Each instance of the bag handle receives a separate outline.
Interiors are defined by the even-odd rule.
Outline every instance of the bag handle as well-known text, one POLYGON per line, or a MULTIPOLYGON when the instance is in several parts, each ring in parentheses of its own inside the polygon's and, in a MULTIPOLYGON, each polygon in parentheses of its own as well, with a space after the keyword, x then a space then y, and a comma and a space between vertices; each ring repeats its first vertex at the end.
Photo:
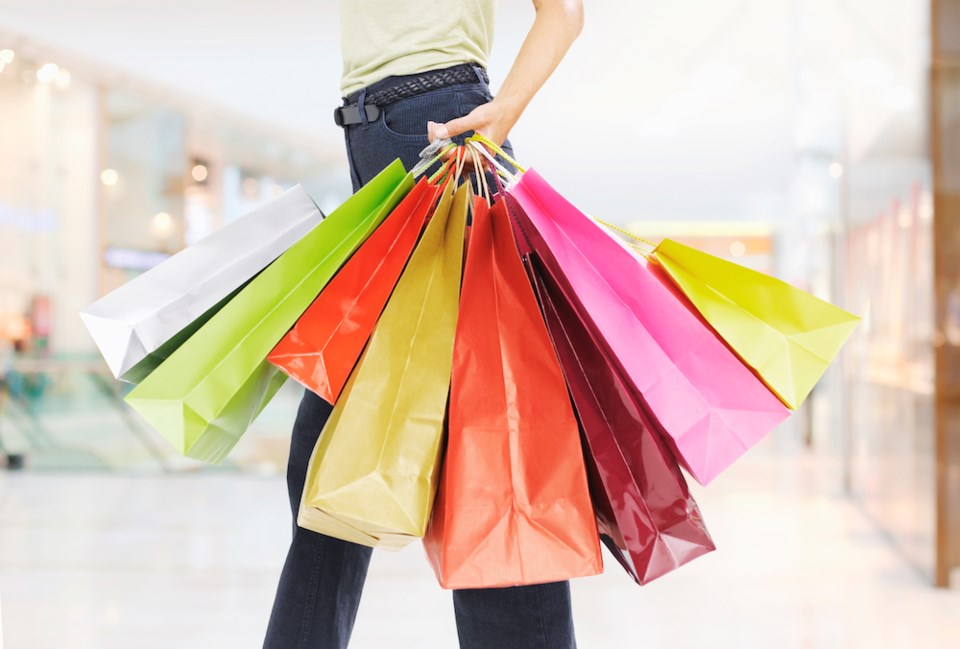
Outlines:
POLYGON ((476 142, 493 151, 497 155, 506 160, 519 171, 522 173, 527 170, 522 166, 508 154, 497 144, 482 134, 476 132, 466 140, 469 142, 476 142))
POLYGON ((445 155, 455 148, 454 156, 448 156, 439 169, 428 180, 432 185, 448 179, 451 169, 454 169, 454 182, 459 183, 462 174, 465 169, 468 154, 478 175, 478 186, 482 196, 489 205, 492 201, 491 192, 477 151, 470 147, 444 147, 439 155, 445 155))
POLYGON ((472 147, 465 147, 465 151, 470 154, 474 167, 474 172, 477 177, 477 183, 482 197, 489 206, 492 202, 491 194, 484 169, 481 160, 480 156, 476 150, 472 147))
POLYGON ((588 215, 591 219, 600 224, 625 236, 630 240, 624 242, 638 252, 648 260, 652 260, 654 251, 658 246, 650 241, 635 234, 624 228, 590 215, 588 215))
POLYGON ((448 174, 455 161, 454 157, 450 157, 445 160, 441 166, 428 180, 431 184, 437 185, 448 174))
POLYGON ((420 159, 411 171, 414 178, 420 176, 435 163, 446 155, 457 146, 452 140, 446 139, 442 140, 436 140, 423 149, 420 154, 420 159))
POLYGON ((455 153, 456 165, 454 180, 454 185, 455 187, 459 185, 466 161, 466 151, 461 147, 456 147, 455 153))
POLYGON ((492 171, 494 171, 498 179, 502 178, 510 184, 516 181, 515 175, 508 170, 494 157, 490 153, 483 145, 476 141, 469 142, 475 150, 486 159, 489 164, 492 171))
MULTIPOLYGON (((526 170, 493 141, 479 133, 474 133, 467 141, 475 147, 494 167, 500 175, 511 181, 515 180, 515 176, 508 171, 498 160, 490 154, 490 150, 506 160, 522 173, 526 170)), ((630 240, 625 243, 649 260, 657 246, 648 240, 637 235, 624 228, 590 215, 588 215, 592 220, 625 236, 630 240)))

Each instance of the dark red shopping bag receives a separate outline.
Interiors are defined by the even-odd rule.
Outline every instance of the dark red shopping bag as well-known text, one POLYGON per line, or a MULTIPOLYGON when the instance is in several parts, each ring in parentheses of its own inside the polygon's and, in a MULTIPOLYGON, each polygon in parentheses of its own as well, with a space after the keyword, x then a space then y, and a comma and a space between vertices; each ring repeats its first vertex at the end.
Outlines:
POLYGON ((595 509, 603 541, 629 574, 640 584, 649 582, 710 551, 715 547, 678 466, 655 419, 626 382, 621 369, 589 321, 581 316, 534 251, 523 259, 540 300, 542 311, 556 349, 579 417, 595 509))

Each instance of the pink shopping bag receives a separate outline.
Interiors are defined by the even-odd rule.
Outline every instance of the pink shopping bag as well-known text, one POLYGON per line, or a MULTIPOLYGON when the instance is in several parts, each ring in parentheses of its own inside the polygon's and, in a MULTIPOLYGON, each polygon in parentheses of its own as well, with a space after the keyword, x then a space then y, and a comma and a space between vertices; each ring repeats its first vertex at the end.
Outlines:
POLYGON ((624 369, 630 387, 637 390, 663 428, 678 460, 700 484, 707 484, 789 415, 789 411, 681 298, 655 277, 646 264, 560 195, 536 171, 528 170, 508 190, 511 210, 526 241, 520 245, 537 250, 550 272, 579 303, 580 311, 590 319, 624 369))

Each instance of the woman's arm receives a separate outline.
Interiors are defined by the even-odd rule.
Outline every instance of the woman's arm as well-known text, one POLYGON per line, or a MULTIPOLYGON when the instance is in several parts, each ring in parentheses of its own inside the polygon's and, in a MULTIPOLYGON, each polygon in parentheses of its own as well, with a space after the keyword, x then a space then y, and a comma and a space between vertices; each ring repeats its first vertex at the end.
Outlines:
POLYGON ((502 144, 528 104, 556 68, 583 27, 583 0, 533 0, 536 11, 536 18, 526 38, 508 75, 494 100, 478 107, 464 117, 442 124, 428 122, 428 134, 430 140, 453 137, 467 131, 476 131, 498 144, 502 144))

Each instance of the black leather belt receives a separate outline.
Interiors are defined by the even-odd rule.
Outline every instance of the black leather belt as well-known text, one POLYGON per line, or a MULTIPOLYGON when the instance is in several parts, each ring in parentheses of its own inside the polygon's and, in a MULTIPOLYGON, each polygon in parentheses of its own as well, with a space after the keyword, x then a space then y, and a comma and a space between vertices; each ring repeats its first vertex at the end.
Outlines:
MULTIPOLYGON (((465 83, 489 82, 486 71, 478 65, 464 64, 435 71, 430 71, 404 78, 396 83, 388 83, 384 89, 376 89, 364 97, 363 104, 367 122, 377 121, 380 114, 380 108, 394 102, 448 86, 465 83)), ((341 127, 362 123, 358 92, 351 95, 347 101, 355 101, 334 110, 334 122, 341 127)), ((374 84, 374 88, 380 84, 374 84)))

